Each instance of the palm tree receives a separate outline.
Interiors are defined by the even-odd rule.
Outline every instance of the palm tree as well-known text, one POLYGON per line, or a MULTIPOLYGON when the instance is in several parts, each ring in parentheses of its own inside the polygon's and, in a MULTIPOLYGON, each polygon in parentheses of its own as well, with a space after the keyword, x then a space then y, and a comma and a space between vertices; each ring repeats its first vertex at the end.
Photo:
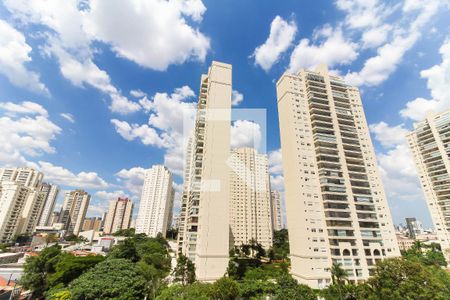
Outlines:
POLYGON ((334 284, 342 285, 347 279, 347 271, 343 269, 340 263, 333 263, 331 270, 332 282, 334 284))

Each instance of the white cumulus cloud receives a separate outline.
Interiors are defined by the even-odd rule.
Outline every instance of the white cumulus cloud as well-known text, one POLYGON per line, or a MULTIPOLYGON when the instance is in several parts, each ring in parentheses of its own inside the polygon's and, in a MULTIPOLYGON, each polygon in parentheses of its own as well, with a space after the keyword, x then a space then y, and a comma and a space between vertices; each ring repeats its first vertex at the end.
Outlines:
POLYGON ((303 68, 309 69, 313 68, 322 63, 326 64, 331 68, 337 65, 345 65, 354 61, 358 57, 357 48, 357 44, 346 38, 344 36, 341 28, 333 28, 328 25, 326 25, 315 32, 313 42, 306 38, 302 39, 292 52, 290 60, 289 69, 290 72, 295 73, 303 68))
POLYGON ((24 35, 6 22, 0 19, 0 74, 6 76, 11 83, 19 87, 22 87, 32 91, 48 95, 50 93, 44 84, 40 80, 39 74, 28 69, 27 64, 32 61, 30 54, 33 48, 27 43, 24 35))
POLYGON ((424 119, 427 113, 432 112, 436 112, 450 108, 450 39, 447 39, 440 48, 439 51, 442 57, 441 63, 425 70, 421 71, 421 77, 427 79, 427 86, 430 91, 432 99, 417 98, 407 103, 405 108, 400 111, 401 116, 411 119, 415 121, 420 121, 424 119))
POLYGON ((275 63, 279 60, 281 55, 291 46, 294 40, 297 31, 297 27, 294 21, 288 22, 279 16, 276 16, 271 23, 270 32, 269 36, 266 41, 255 49, 253 55, 255 59, 255 63, 265 70, 265 71, 269 71, 275 63))

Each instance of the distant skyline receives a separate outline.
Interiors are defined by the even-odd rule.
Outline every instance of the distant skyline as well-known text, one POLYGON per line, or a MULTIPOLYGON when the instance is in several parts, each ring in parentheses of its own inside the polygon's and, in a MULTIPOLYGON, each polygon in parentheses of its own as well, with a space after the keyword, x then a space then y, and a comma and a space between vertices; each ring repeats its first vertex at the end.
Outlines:
MULTIPOLYGON (((60 208, 65 191, 82 187, 92 195, 88 216, 99 216, 108 209, 109 201, 122 197, 130 197, 135 203, 136 216, 145 169, 157 164, 165 164, 174 174, 176 195, 175 206, 178 212, 182 182, 183 155, 185 151, 177 140, 182 130, 182 110, 194 108, 199 91, 200 75, 206 73, 212 59, 233 64, 233 108, 266 108, 266 130, 261 134, 268 152, 273 187, 283 192, 283 186, 275 83, 285 71, 294 72, 303 67, 313 69, 320 63, 327 63, 330 69, 344 77, 351 84, 359 86, 395 224, 403 223, 405 217, 415 217, 423 222, 425 228, 431 227, 430 217, 405 138, 406 132, 430 110, 441 111, 450 107, 450 1, 434 0, 376 1, 338 0, 333 2, 287 1, 157 1, 46 1, 4 0, 0 7, 0 146, 0 166, 30 166, 38 168, 45 174, 45 181, 61 186, 56 210, 60 208)), ((232 145, 238 147, 253 142, 261 127, 249 120, 233 122, 232 145)))

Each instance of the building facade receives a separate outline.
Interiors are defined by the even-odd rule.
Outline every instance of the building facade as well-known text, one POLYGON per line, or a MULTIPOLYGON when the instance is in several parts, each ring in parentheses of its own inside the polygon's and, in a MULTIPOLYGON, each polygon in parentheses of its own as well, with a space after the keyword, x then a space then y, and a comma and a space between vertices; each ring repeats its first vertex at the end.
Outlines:
POLYGON ((322 288, 330 284, 331 276, 330 269, 333 263, 341 263, 348 273, 348 279, 355 282, 365 280, 374 272, 376 261, 388 257, 394 257, 400 255, 389 208, 387 203, 358 88, 347 85, 341 78, 329 74, 327 67, 322 65, 315 71, 301 70, 296 74, 283 74, 277 83, 277 94, 285 187, 285 197, 292 269, 291 273, 300 282, 315 288, 322 288))
POLYGON ((50 226, 52 221, 51 218, 59 192, 59 187, 56 185, 51 184, 47 183, 43 183, 40 188, 40 191, 44 193, 45 195, 44 203, 41 214, 39 219, 38 226, 50 226))
POLYGON ((136 233, 144 233, 151 237, 156 237, 158 233, 161 233, 165 238, 166 232, 171 223, 174 197, 174 192, 172 175, 166 166, 156 165, 146 171, 139 208, 138 215, 136 221, 136 233))
POLYGON ((2 181, 0 184, 0 243, 8 243, 12 241, 13 237, 19 234, 19 222, 20 222, 23 209, 27 201, 30 189, 18 183, 10 181, 2 181))
POLYGON ((118 230, 130 228, 132 215, 134 204, 130 199, 126 198, 120 198, 120 197, 116 200, 110 202, 108 213, 107 213, 103 230, 103 232, 107 234, 111 234, 117 232, 118 230))
POLYGON ((0 168, 0 184, 5 184, 9 185, 4 190, 8 192, 4 199, 5 211, 14 207, 20 207, 20 211, 14 210, 14 213, 10 215, 10 219, 3 220, 8 223, 10 228, 9 232, 13 231, 17 234, 22 234, 31 235, 36 227, 40 217, 45 200, 45 194, 40 190, 41 188, 43 177, 43 173, 35 170, 32 168, 24 167, 22 168, 0 168), (24 190, 27 190, 27 195, 24 203, 18 204, 23 201, 22 197, 24 190), (22 186, 20 187, 14 188, 9 183, 22 186), (13 193, 12 190, 21 191, 17 194, 13 193), (14 224, 15 228, 11 229, 12 224, 14 224))
POLYGON ((63 223, 67 234, 72 234, 77 235, 82 229, 87 210, 90 202, 90 194, 89 194, 83 190, 75 190, 73 191, 66 192, 63 204, 59 218, 59 223, 63 223))
MULTIPOLYGON (((450 147, 450 110, 437 114, 429 114, 424 121, 414 124, 414 130, 407 135, 408 140, 416 166, 419 177, 426 200, 438 238, 444 253, 446 249, 450 249, 450 147)), ((450 260, 449 254, 446 260, 450 260)))
POLYGON ((416 218, 405 218, 407 230, 408 230, 408 236, 413 239, 417 239, 415 238, 423 233, 423 229, 422 225, 420 221, 416 220, 416 218))
POLYGON ((274 231, 278 231, 282 229, 283 228, 283 224, 281 206, 281 199, 279 191, 275 190, 271 190, 271 206, 272 226, 274 231))
POLYGON ((100 230, 102 221, 100 217, 91 217, 89 218, 85 218, 83 223, 82 230, 83 231, 90 231, 88 230, 98 231, 100 230))
POLYGON ((185 220, 180 222, 184 229, 180 247, 182 252, 195 263, 197 279, 201 281, 213 281, 223 276, 228 266, 230 241, 229 218, 229 198, 230 194, 229 185, 230 170, 227 161, 230 155, 231 94, 232 90, 232 65, 213 61, 207 73, 201 76, 200 88, 194 132, 191 143, 188 147, 188 174, 185 174, 185 182, 182 201, 182 210, 181 215, 185 220))
POLYGON ((272 245, 272 240, 273 234, 271 209, 270 186, 268 168, 268 160, 267 155, 259 154, 254 148, 241 148, 232 150, 229 162, 231 168, 230 177, 230 223, 232 242, 235 246, 239 246, 243 244, 249 244, 252 240, 261 244, 265 249, 269 249, 272 245))

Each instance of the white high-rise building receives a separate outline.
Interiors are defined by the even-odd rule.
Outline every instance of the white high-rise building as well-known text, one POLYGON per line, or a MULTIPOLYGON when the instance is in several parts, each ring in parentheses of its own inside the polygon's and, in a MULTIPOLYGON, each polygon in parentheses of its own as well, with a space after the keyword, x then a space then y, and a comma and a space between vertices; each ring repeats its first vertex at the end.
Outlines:
POLYGON ((90 194, 82 190, 73 190, 75 191, 66 192, 63 204, 59 218, 59 223, 63 223, 66 230, 66 234, 72 234, 77 235, 82 229, 87 210, 90 202, 90 194))
POLYGON ((13 237, 21 233, 19 230, 19 223, 21 219, 23 209, 27 201, 29 195, 30 189, 22 185, 12 181, 2 181, 0 184, 0 243, 7 243, 12 241, 13 237))
POLYGON ((201 281, 213 281, 223 276, 228 266, 230 242, 229 217, 229 202, 230 194, 229 185, 230 169, 227 163, 230 153, 230 134, 232 79, 232 65, 226 64, 214 61, 208 70, 208 74, 202 74, 201 79, 194 134, 191 146, 188 147, 188 160, 190 164, 185 182, 182 203, 182 215, 185 219, 180 223, 184 228, 184 235, 180 241, 182 253, 195 263, 197 279, 201 281))
POLYGON ((111 234, 117 232, 118 230, 130 228, 131 221, 134 204, 130 199, 126 198, 120 198, 120 197, 116 200, 110 202, 108 213, 107 213, 103 230, 103 232, 107 234, 111 234))
POLYGON ((358 88, 347 85, 341 78, 329 74, 327 67, 322 65, 315 71, 301 70, 296 74, 283 74, 277 83, 277 95, 285 188, 285 198, 290 245, 291 273, 300 282, 315 288, 322 288, 330 284, 332 263, 340 263, 348 273, 348 279, 355 282, 366 280, 375 271, 375 263, 382 258, 400 256, 390 212, 384 191, 358 88))
MULTIPOLYGON (((186 228, 187 222, 186 218, 187 212, 187 206, 189 202, 189 196, 191 193, 191 179, 194 179, 194 175, 190 173, 195 171, 195 167, 194 163, 195 155, 194 157, 195 145, 195 136, 190 136, 187 142, 187 145, 185 161, 183 179, 183 192, 181 198, 181 205, 179 219, 177 242, 178 244, 178 253, 182 252, 182 253, 186 254, 188 252, 183 247, 187 247, 188 243, 184 241, 186 234, 186 228)), ((195 259, 193 252, 191 255, 191 260, 195 259)))
POLYGON ((281 210, 281 199, 279 191, 275 190, 271 190, 271 200, 272 220, 273 231, 278 231, 282 229, 283 227, 282 215, 281 210))
POLYGON ((261 244, 265 249, 269 249, 272 245, 272 238, 273 234, 270 199, 270 188, 268 168, 268 160, 267 155, 258 153, 255 149, 251 148, 232 149, 229 163, 231 168, 230 183, 230 224, 232 240, 235 246, 239 246, 243 244, 249 244, 253 240, 261 244))
POLYGON ((156 237, 158 233, 161 233, 165 238, 166 232, 171 223, 174 197, 174 192, 172 175, 166 166, 159 165, 155 165, 146 171, 136 224, 136 233, 144 233, 151 237, 156 237))
POLYGON ((59 187, 56 185, 51 184, 47 183, 43 183, 40 188, 40 191, 44 193, 45 194, 45 198, 44 203, 41 214, 39 219, 38 226, 50 226, 51 220, 51 218, 59 192, 59 187))
POLYGON ((21 184, 26 187, 33 188, 39 188, 42 183, 43 179, 43 173, 35 170, 32 168, 24 167, 19 168, 0 168, 0 181, 13 181, 21 184))
MULTIPOLYGON (((408 140, 416 165, 421 184, 438 238, 444 253, 450 248, 450 144, 450 110, 437 114, 429 114, 424 121, 414 124, 414 130, 407 135, 408 140)), ((450 260, 450 255, 447 253, 447 260, 450 260)))
MULTIPOLYGON (((17 223, 12 220, 5 220, 10 221, 15 224, 16 228, 13 230, 17 234, 24 234, 31 235, 33 232, 39 220, 45 200, 45 194, 40 191, 43 178, 43 173, 27 167, 21 168, 0 168, 0 184, 5 184, 9 182, 13 182, 16 184, 20 185, 28 190, 26 199, 21 208, 17 223)), ((7 200, 11 205, 16 206, 16 201, 12 198, 8 198, 12 201, 7 200)), ((10 190, 9 186, 6 190, 10 190)), ((8 209, 6 205, 4 209, 8 209)))

